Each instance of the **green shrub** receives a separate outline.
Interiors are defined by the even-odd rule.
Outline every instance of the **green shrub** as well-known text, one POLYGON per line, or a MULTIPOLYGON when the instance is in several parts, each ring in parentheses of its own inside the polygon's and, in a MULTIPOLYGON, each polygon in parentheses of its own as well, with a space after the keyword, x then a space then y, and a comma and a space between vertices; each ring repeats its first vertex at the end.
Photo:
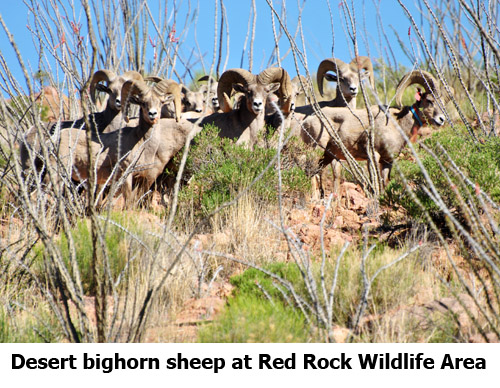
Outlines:
MULTIPOLYGON (((256 146, 251 150, 236 144, 231 139, 223 139, 218 136, 219 129, 208 125, 196 138, 187 161, 186 174, 191 177, 191 182, 181 190, 179 198, 181 202, 194 204, 194 208, 204 214, 209 213, 249 186, 254 180, 268 165, 276 155, 276 149, 256 146)), ((309 189, 310 184, 306 174, 302 168, 290 158, 284 157, 282 176, 283 188, 285 192, 303 192, 309 189)), ((253 185, 250 192, 261 201, 268 202, 273 202, 277 200, 277 194, 278 176, 276 166, 274 165, 266 170, 261 179, 253 185)), ((291 152, 296 154, 297 150, 291 152)))
MULTIPOLYGON (((200 341, 244 342, 249 341, 287 341, 284 336, 273 338, 277 332, 268 333, 263 329, 268 325, 279 328, 283 325, 291 327, 292 339, 314 341, 315 336, 301 309, 294 305, 294 297, 282 285, 264 272, 251 268, 230 279, 235 288, 226 308, 215 321, 202 330, 200 341), (280 285, 281 291, 274 284, 280 285)), ((403 261, 381 272, 372 284, 365 315, 382 316, 401 306, 411 305, 422 288, 427 287, 431 277, 421 272, 421 264, 416 256, 403 261)), ((337 281, 333 299, 333 323, 346 328, 351 326, 363 293, 363 278, 360 270, 361 252, 354 247, 346 252, 339 266, 337 281)), ((311 306, 325 304, 323 293, 321 289, 321 262, 312 260, 310 270, 316 284, 318 301, 312 301, 299 268, 295 263, 274 263, 264 266, 266 270, 284 279, 293 286, 294 292, 311 306)), ((382 245, 373 251, 366 263, 367 276, 371 277, 380 268, 396 259, 403 251, 389 248, 382 245)), ((339 251, 331 251, 325 264, 324 279, 328 291, 334 275, 336 262, 332 258, 337 257, 339 251)), ((372 328, 367 326, 363 330, 362 340, 373 341, 380 333, 371 332, 372 328)), ((310 316, 314 322, 313 312, 310 316)))
MULTIPOLYGON (((105 238, 105 247, 109 265, 113 278, 116 278, 124 268, 127 261, 129 246, 129 241, 126 230, 116 225, 125 225, 129 230, 134 229, 134 225, 123 214, 113 214, 110 219, 117 224, 108 223, 105 238)), ((95 290, 95 286, 93 276, 92 262, 93 256, 92 239, 89 220, 82 219, 77 222, 71 233, 75 246, 77 261, 84 292, 88 294, 95 290)), ((67 268, 71 271, 72 267, 69 261, 70 254, 69 250, 68 237, 63 233, 59 238, 57 244, 67 268)), ((35 264, 38 268, 39 275, 47 272, 44 266, 44 259, 47 253, 44 247, 40 244, 34 248, 35 256, 35 264)))
MULTIPOLYGON (((439 148, 439 144, 443 147, 454 162, 470 181, 474 182, 496 202, 500 201, 500 143, 500 139, 495 137, 483 139, 481 143, 475 142, 464 128, 454 131, 450 128, 445 128, 424 141, 425 145, 431 149, 438 157, 453 182, 451 186, 436 159, 422 149, 417 152, 434 185, 449 208, 460 212, 460 205, 456 190, 465 198, 468 194, 475 198, 474 188, 463 186, 460 178, 453 173, 451 166, 443 152, 439 148)), ((408 184, 424 207, 433 217, 440 217, 441 213, 438 207, 429 197, 423 189, 427 185, 422 172, 415 162, 401 159, 397 164, 408 184)), ((410 197, 400 176, 395 172, 392 180, 387 187, 382 198, 382 203, 396 208, 401 207, 407 211, 410 217, 418 219, 422 217, 422 210, 414 200, 410 197)))
MULTIPOLYGON (((253 268, 249 268, 241 274, 232 277, 230 281, 236 288, 238 293, 249 295, 257 297, 262 297, 263 293, 257 284, 265 290, 270 297, 285 301, 281 293, 273 284, 273 279, 268 275, 263 272, 253 268)), ((266 266, 266 270, 286 280, 295 286, 300 291, 305 291, 302 278, 298 266, 294 264, 278 263, 273 263, 266 266)))
POLYGON ((237 343, 254 342, 307 342, 309 335, 304 318, 293 309, 285 306, 280 303, 273 303, 260 297, 246 295, 232 298, 220 316, 211 324, 201 329, 199 335, 199 342, 233 342, 237 343))
MULTIPOLYGON (((211 324, 200 331, 198 339, 202 342, 306 342, 310 336, 307 323, 301 311, 290 306, 285 300, 282 294, 273 284, 273 278, 256 269, 250 268, 241 274, 232 277, 230 281, 235 287, 233 294, 221 315, 211 324)), ((300 290, 303 284, 298 267, 294 264, 274 263, 266 266, 266 270, 286 279, 293 284, 300 290)))

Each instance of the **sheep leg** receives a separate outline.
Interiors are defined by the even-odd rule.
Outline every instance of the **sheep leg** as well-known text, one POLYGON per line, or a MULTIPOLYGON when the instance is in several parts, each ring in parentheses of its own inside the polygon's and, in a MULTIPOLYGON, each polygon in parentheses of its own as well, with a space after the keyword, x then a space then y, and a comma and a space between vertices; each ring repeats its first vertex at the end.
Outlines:
POLYGON ((331 166, 333 179, 333 192, 335 193, 339 193, 340 187, 340 181, 342 169, 342 165, 340 161, 335 159, 336 160, 333 160, 330 166, 331 166))
POLYGON ((319 162, 319 173, 315 175, 312 179, 313 199, 317 199, 324 198, 324 191, 322 177, 322 172, 325 166, 331 164, 334 159, 333 155, 327 147, 322 157, 319 162))
POLYGON ((129 174, 125 180, 124 184, 123 182, 122 191, 121 189, 124 199, 124 206, 125 210, 130 208, 133 201, 134 197, 132 189, 132 174, 129 174))
POLYGON ((133 197, 134 197, 136 201, 140 200, 143 196, 151 190, 154 190, 153 185, 155 182, 155 180, 148 176, 149 177, 145 177, 140 180, 136 181, 133 190, 133 197))
POLYGON ((390 175, 392 167, 392 163, 384 162, 383 162, 380 164, 381 168, 381 174, 383 182, 384 187, 386 187, 388 184, 390 179, 390 175))
POLYGON ((314 175, 311 179, 311 184, 312 194, 311 196, 312 200, 318 200, 324 198, 324 193, 322 179, 322 171, 318 172, 320 173, 314 175))

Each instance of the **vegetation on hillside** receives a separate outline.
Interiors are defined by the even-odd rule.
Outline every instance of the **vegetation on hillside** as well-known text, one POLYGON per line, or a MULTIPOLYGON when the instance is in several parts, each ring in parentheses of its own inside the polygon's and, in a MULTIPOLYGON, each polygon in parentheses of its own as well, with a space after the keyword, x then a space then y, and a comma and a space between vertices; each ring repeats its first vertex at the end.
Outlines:
MULTIPOLYGON (((82 2, 83 25, 75 25, 46 2, 28 1, 37 11, 30 16, 34 41, 39 45, 39 68, 32 76, 19 57, 27 78, 16 80, 0 52, 0 304, 0 342, 134 342, 169 339, 154 330, 175 324, 189 300, 210 299, 217 284, 232 283, 233 289, 220 312, 207 312, 194 339, 203 342, 274 342, 345 341, 358 342, 437 342, 500 341, 500 259, 499 228, 500 212, 499 73, 498 30, 492 18, 475 19, 476 14, 498 15, 499 4, 479 2, 425 2, 420 15, 407 14, 411 32, 408 46, 398 37, 407 58, 439 79, 454 95, 446 108, 447 124, 404 149, 393 170, 391 182, 382 191, 361 189, 360 178, 378 188, 378 174, 369 174, 364 167, 342 173, 345 182, 337 193, 327 187, 325 199, 313 199, 311 182, 323 150, 309 148, 299 139, 288 136, 287 128, 264 130, 253 150, 218 137, 219 128, 208 126, 175 158, 151 191, 131 211, 120 208, 120 197, 113 199, 119 180, 104 188, 92 180, 76 186, 69 177, 57 183, 52 177, 61 170, 41 171, 48 176, 43 181, 31 171, 21 171, 19 141, 31 126, 42 132, 48 109, 34 100, 40 85, 50 85, 69 98, 61 110, 73 118, 88 110, 89 96, 68 91, 86 89, 88 77, 98 68, 136 69, 177 79, 188 85, 206 70, 220 75, 222 48, 217 46, 219 60, 208 67, 193 49, 182 50, 174 27, 161 17, 155 25, 155 34, 170 38, 161 42, 148 38, 152 13, 138 6, 140 1, 110 2, 122 12, 116 22, 102 1, 82 2), (114 31, 117 23, 131 32, 118 39, 114 31), (71 31, 63 42, 56 23, 71 31), (99 192, 106 200, 96 201, 99 192)), ((396 83, 406 71, 385 48, 385 38, 378 47, 375 90, 364 86, 357 104, 393 104, 396 83)), ((344 3, 343 12, 353 51, 359 54, 359 44, 366 39, 352 17, 363 10, 344 3)), ((287 40, 287 47, 300 58, 306 58, 306 51, 287 40)), ((415 89, 406 91, 403 102, 413 103, 415 89)), ((276 46, 284 45, 287 34, 274 35, 276 46)), ((40 152, 49 158, 50 138, 40 152)), ((323 179, 330 182, 330 168, 324 169, 323 179)), ((228 36, 215 37, 226 43, 228 36)))

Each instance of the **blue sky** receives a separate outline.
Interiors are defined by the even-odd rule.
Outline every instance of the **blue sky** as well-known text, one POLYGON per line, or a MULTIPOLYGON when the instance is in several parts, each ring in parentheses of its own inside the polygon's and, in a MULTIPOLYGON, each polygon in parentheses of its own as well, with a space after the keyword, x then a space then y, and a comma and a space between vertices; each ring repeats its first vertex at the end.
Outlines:
MULTIPOLYGON (((320 61, 333 55, 345 61, 350 61, 353 55, 353 45, 346 32, 345 14, 342 10, 341 1, 335 0, 287 0, 286 5, 287 9, 285 22, 291 34, 295 33, 299 13, 298 5, 303 6, 302 21, 305 49, 299 35, 296 41, 298 48, 306 54, 308 68, 311 73, 315 72, 320 61), (330 18, 330 8, 333 19, 330 18)), ((383 57, 391 62, 394 58, 401 64, 411 67, 411 62, 405 57, 400 49, 393 30, 397 31, 405 44, 409 44, 408 30, 410 22, 396 0, 347 0, 351 8, 353 3, 357 27, 359 55, 369 55, 373 58, 383 57), (375 10, 376 5, 380 6, 382 25, 378 24, 375 10), (384 32, 390 44, 391 51, 385 38, 384 32)), ((178 8, 177 31, 181 31, 189 8, 191 11, 189 19, 192 23, 186 35, 180 36, 182 43, 182 55, 187 57, 196 46, 194 38, 196 32, 198 44, 204 54, 204 64, 208 68, 217 60, 213 58, 214 38, 214 17, 215 3, 220 4, 218 0, 176 0, 178 8), (198 8, 197 17, 193 18, 193 10, 198 8)), ((226 41, 223 42, 223 50, 221 69, 225 63, 227 68, 241 67, 249 68, 249 42, 243 55, 243 51, 251 9, 251 0, 224 0, 230 36, 228 61, 226 65, 226 41)), ((24 60, 30 63, 31 68, 36 69, 38 58, 30 33, 27 28, 28 10, 22 1, 3 1, 0 7, 0 13, 19 46, 24 60)), ((266 0, 255 0, 257 10, 252 71, 258 72, 267 66, 274 47, 274 43, 270 8, 266 0)), ((17 69, 17 61, 2 29, 0 29, 0 49, 5 57, 8 65, 12 68, 16 77, 23 77, 17 69)), ((293 55, 289 54, 282 64, 292 75, 296 74, 293 55)), ((279 47, 281 56, 289 49, 289 42, 284 34, 280 41, 279 47)), ((405 5, 416 15, 414 1, 407 1, 405 5)), ((276 10, 281 14, 281 0, 273 0, 276 10)), ((77 21, 85 21, 84 14, 76 14, 77 21)), ((150 7, 157 5, 159 0, 149 0, 150 7)), ((148 53, 152 56, 152 48, 148 46, 148 53)), ((186 74, 185 69, 180 68, 179 73, 186 74)), ((174 1, 168 0, 170 10, 174 1)), ((275 18, 277 32, 280 26, 275 18)), ((303 74, 304 70, 300 65, 299 69, 303 74)), ((219 5, 218 10, 219 16, 221 11, 219 5)), ((219 28, 219 20, 216 27, 219 28)))

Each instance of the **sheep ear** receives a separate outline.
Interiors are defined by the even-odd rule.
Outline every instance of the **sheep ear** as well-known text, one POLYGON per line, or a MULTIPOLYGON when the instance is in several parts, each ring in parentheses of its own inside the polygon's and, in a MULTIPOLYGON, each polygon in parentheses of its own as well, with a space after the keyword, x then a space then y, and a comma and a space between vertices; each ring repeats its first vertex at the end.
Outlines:
POLYGON ((99 91, 104 92, 108 94, 111 94, 111 90, 106 86, 102 84, 99 83, 96 88, 99 91))
POLYGON ((269 94, 270 93, 274 92, 278 90, 280 86, 280 83, 278 82, 274 83, 272 83, 268 85, 267 84, 266 90, 269 94))
POLYGON ((324 76, 325 79, 330 82, 337 82, 338 80, 338 79, 337 75, 330 73, 326 73, 324 76))
POLYGON ((236 92, 245 93, 246 93, 247 88, 242 84, 238 83, 234 83, 233 85, 232 83, 232 87, 236 92))
POLYGON ((417 101, 421 101, 422 94, 422 90, 421 89, 417 87, 416 89, 417 89, 416 93, 415 94, 415 100, 417 101))

